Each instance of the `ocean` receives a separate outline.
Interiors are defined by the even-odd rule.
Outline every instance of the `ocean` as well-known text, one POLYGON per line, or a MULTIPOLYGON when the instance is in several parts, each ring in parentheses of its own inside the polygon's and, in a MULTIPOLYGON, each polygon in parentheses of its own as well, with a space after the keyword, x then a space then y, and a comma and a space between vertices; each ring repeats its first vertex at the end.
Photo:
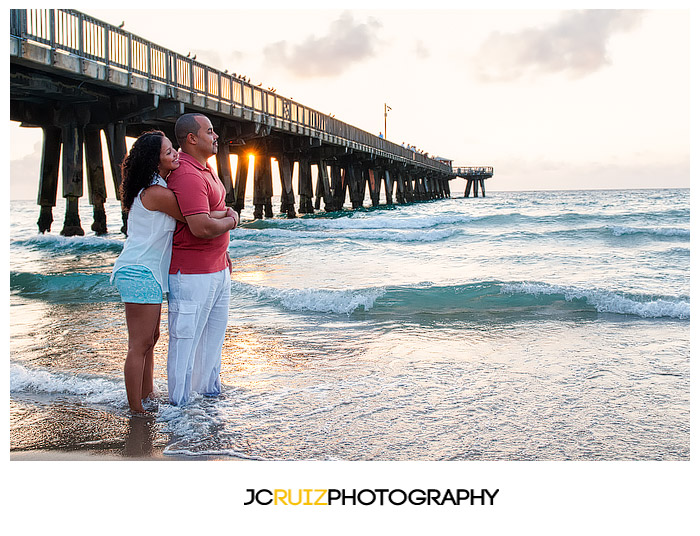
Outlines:
POLYGON ((645 190, 488 192, 486 197, 453 199, 253 221, 250 199, 243 213, 243 224, 232 233, 229 250, 234 262, 228 330, 223 351, 222 396, 196 399, 185 408, 167 404, 167 302, 164 306, 155 369, 160 405, 152 420, 129 416, 122 372, 127 345, 123 305, 108 278, 123 243, 119 202, 107 201, 109 234, 97 237, 90 231, 92 208, 81 200, 84 237, 61 237, 64 202, 55 207, 53 230, 43 236, 37 232, 38 206, 32 201, 10 202, 10 452, 98 450, 127 456, 159 451, 163 456, 260 460, 690 460, 690 194, 688 189, 645 190))

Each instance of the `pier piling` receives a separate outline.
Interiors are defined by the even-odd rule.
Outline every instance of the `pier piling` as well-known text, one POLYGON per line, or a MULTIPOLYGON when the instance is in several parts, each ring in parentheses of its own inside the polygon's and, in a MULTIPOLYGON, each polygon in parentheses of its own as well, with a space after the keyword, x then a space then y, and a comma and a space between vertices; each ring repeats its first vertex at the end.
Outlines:
POLYGON ((265 147, 260 147, 256 155, 254 167, 254 196, 253 200, 254 210, 254 218, 259 219, 273 217, 272 200, 272 191, 271 158, 265 147))
POLYGON ((328 212, 332 211, 333 202, 331 197, 330 180, 328 169, 328 163, 322 159, 317 163, 317 183, 316 192, 315 209, 320 209, 320 203, 322 198, 324 202, 324 210, 328 212))
POLYGON ((299 195, 299 213, 303 214, 312 213, 314 212, 313 201, 313 188, 312 165, 310 160, 307 156, 302 156, 299 161, 298 181, 299 195))
POLYGON ((47 126, 42 128, 43 132, 43 139, 40 176, 39 178, 38 197, 37 201, 41 208, 38 222, 39 232, 43 233, 51 230, 51 225, 53 221, 53 216, 52 211, 56 204, 59 173, 59 164, 61 145, 61 130, 54 127, 47 126))
POLYGON ((370 192, 370 197, 373 208, 379 206, 380 184, 376 173, 374 169, 370 168, 368 171, 369 182, 370 192))
POLYGON ((217 172, 218 176, 225 188, 226 192, 226 198, 227 202, 232 196, 233 188, 232 170, 231 166, 230 157, 231 152, 228 144, 224 143, 219 146, 216 156, 217 172))
POLYGON ((62 164, 63 196, 66 200, 66 211, 64 221, 64 226, 60 234, 66 236, 81 236, 85 234, 81 226, 78 208, 78 200, 83 194, 83 144, 84 138, 83 129, 74 121, 62 128, 63 157, 62 164))
POLYGON ((93 207, 93 222, 91 229, 98 235, 103 235, 107 233, 107 226, 106 215, 104 205, 107 197, 100 130, 94 129, 85 129, 85 151, 87 168, 88 190, 90 203, 93 207))
POLYGON ((250 164, 250 159, 246 150, 240 149, 233 152, 237 155, 237 164, 235 184, 231 195, 227 195, 227 203, 230 207, 232 202, 233 209, 240 215, 245 206, 245 195, 250 164))
POLYGON ((385 168, 384 173, 385 187, 386 205, 393 205, 393 195, 392 197, 393 183, 389 170, 385 168))
POLYGON ((351 205, 353 209, 362 208, 364 193, 362 189, 361 180, 362 171, 357 164, 351 163, 346 167, 346 180, 349 192, 351 205))
MULTIPOLYGON (((112 172, 114 188, 117 199, 121 200, 121 165, 127 153, 126 142, 126 125, 122 122, 112 122, 107 124, 104 130, 110 164, 110 168, 112 172)), ((127 234, 127 222, 128 216, 126 212, 122 212, 122 225, 121 232, 127 234)))
POLYGON ((279 169, 279 173, 282 193, 281 194, 281 202, 280 211, 286 214, 288 218, 295 218, 296 214, 294 206, 295 204, 294 193, 292 181, 294 162, 286 155, 281 155, 276 158, 279 169))

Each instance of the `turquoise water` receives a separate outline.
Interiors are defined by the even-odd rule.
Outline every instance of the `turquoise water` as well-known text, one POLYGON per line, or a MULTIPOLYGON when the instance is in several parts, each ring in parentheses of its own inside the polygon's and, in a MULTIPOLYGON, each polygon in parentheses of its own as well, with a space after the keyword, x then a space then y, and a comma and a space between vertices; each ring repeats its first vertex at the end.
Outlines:
MULTIPOLYGON (((232 297, 222 371, 223 395, 216 399, 198 399, 183 409, 166 404, 167 303, 155 363, 161 403, 150 438, 168 454, 217 455, 256 459, 353 460, 688 460, 690 453, 690 190, 628 190, 618 191, 492 192, 485 198, 456 198, 412 205, 253 221, 251 207, 242 212, 245 223, 232 233, 229 251, 234 259, 232 297)), ((37 235, 38 207, 31 201, 11 203, 10 345, 11 449, 124 448, 119 439, 137 433, 128 418, 122 372, 127 340, 122 304, 108 282, 111 267, 123 245, 119 205, 108 202, 108 236, 60 237, 63 206, 56 207, 53 233, 37 235)), ((80 208, 84 228, 89 230, 91 209, 87 203, 80 208)))

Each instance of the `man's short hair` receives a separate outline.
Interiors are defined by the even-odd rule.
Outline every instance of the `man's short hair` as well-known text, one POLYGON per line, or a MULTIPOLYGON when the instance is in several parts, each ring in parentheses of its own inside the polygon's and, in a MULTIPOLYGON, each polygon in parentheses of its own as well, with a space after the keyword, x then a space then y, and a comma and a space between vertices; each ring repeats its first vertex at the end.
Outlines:
POLYGON ((178 118, 175 125, 175 136, 179 146, 183 148, 188 134, 192 133, 196 135, 199 131, 200 125, 196 119, 198 117, 206 117, 202 114, 198 113, 187 113, 178 118))

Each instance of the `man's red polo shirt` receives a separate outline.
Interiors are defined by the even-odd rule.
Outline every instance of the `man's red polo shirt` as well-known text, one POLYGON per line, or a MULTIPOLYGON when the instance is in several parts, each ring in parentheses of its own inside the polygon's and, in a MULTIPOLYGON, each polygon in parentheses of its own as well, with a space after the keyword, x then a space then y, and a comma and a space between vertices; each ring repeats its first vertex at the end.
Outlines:
MULTIPOLYGON (((174 192, 184 217, 219 210, 225 210, 225 188, 208 163, 203 167, 193 156, 180 152, 180 166, 170 174, 167 180, 168 188, 174 192)), ((190 231, 186 223, 177 222, 173 238, 172 258, 169 273, 174 274, 179 271, 184 274, 215 273, 229 267, 226 254, 229 244, 229 231, 213 239, 203 239, 195 237, 190 231)))

